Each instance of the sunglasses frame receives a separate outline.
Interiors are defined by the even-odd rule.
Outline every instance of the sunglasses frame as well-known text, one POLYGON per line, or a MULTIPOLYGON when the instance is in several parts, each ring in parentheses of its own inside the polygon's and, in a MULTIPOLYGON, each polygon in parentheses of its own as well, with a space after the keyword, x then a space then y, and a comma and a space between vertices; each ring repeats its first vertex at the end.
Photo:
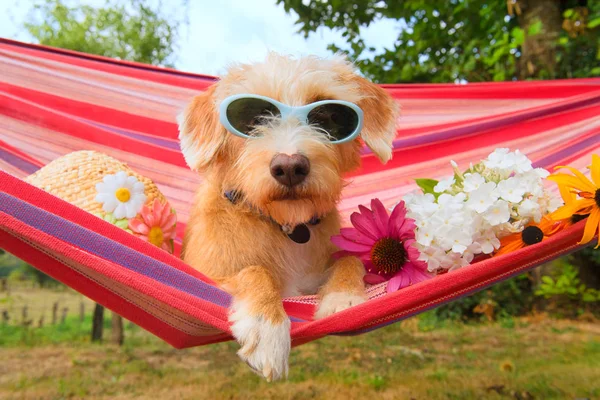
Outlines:
POLYGON ((343 105, 352 109, 357 114, 358 120, 357 126, 353 132, 345 138, 338 140, 331 140, 330 143, 335 144, 342 144, 353 140, 358 136, 362 129, 363 125, 364 115, 362 109, 355 104, 350 102, 338 100, 324 100, 297 107, 287 105, 265 96, 250 94, 238 94, 227 97, 223 100, 219 107, 219 118, 222 125, 231 133, 239 137, 247 139, 252 139, 257 137, 247 135, 233 127, 227 117, 227 108, 235 101, 241 99, 256 99, 266 101, 275 106, 279 111, 281 115, 281 119, 284 120, 290 117, 297 117, 300 121, 306 125, 310 125, 308 121, 308 114, 314 109, 322 105, 331 104, 343 105))

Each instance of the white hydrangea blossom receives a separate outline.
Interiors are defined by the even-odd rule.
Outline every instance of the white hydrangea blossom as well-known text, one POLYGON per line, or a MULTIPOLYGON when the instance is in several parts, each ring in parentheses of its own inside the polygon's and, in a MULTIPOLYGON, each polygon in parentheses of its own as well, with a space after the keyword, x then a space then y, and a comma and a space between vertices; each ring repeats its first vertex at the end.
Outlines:
POLYGON ((437 183, 432 193, 411 193, 404 196, 409 218, 415 219, 417 227, 416 234, 417 246, 421 253, 420 259, 426 262, 430 271, 451 270, 470 264, 478 254, 491 254, 500 247, 500 238, 514 232, 519 232, 531 221, 539 222, 542 216, 557 209, 563 203, 560 199, 544 190, 543 181, 549 174, 545 169, 533 168, 532 163, 519 149, 513 152, 505 148, 498 148, 479 164, 470 166, 465 173, 459 171, 456 162, 450 161, 456 174, 437 183))

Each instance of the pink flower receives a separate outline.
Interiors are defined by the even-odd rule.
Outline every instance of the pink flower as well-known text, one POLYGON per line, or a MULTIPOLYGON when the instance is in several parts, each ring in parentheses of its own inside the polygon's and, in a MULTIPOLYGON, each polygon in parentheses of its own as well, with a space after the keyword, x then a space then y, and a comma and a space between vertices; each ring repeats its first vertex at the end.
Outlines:
POLYGON ((135 235, 167 251, 172 253, 173 240, 176 235, 176 224, 177 220, 176 215, 171 209, 168 203, 161 205, 160 201, 156 198, 151 207, 145 204, 137 217, 129 220, 129 227, 135 235))
POLYGON ((335 255, 356 256, 364 263, 367 273, 364 279, 366 283, 371 284, 381 283, 389 280, 387 287, 387 293, 393 292, 399 289, 422 281, 432 277, 427 271, 427 264, 419 259, 420 254, 415 245, 415 221, 406 217, 407 210, 403 201, 396 205, 390 216, 380 200, 375 198, 371 202, 371 210, 359 204, 360 213, 355 212, 351 216, 351 221, 354 228, 342 228, 339 235, 334 236, 330 239, 341 251, 335 255))

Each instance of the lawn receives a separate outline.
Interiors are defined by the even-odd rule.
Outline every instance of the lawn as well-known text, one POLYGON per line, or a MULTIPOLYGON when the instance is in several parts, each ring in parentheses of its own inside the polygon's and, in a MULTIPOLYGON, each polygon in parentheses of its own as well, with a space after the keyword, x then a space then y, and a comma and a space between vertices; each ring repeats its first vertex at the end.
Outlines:
POLYGON ((252 373, 235 355, 236 344, 228 343, 177 351, 134 325, 126 323, 126 344, 119 348, 111 344, 89 344, 90 317, 81 322, 77 316, 70 316, 65 323, 41 328, 0 325, 0 399, 51 399, 74 398, 99 399, 281 399, 360 399, 370 397, 385 399, 551 399, 600 398, 600 324, 592 322, 553 320, 543 316, 505 320, 489 324, 442 323, 429 314, 356 337, 329 337, 292 350, 288 381, 269 384, 252 373))

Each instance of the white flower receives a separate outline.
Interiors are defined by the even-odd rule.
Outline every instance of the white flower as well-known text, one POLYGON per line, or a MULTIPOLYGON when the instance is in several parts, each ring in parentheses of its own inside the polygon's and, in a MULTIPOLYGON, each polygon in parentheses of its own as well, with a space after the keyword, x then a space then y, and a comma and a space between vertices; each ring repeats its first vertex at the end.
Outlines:
POLYGON ((492 169, 494 168, 505 169, 511 167, 511 161, 508 156, 509 152, 509 148, 497 148, 494 152, 489 155, 487 159, 483 161, 485 167, 492 169))
POLYGON ((101 203, 104 211, 111 213, 118 219, 135 217, 141 209, 146 200, 144 192, 144 184, 138 181, 136 177, 127 175, 124 170, 112 175, 104 175, 103 182, 96 184, 97 193, 95 200, 101 203))
POLYGON ((497 200, 485 213, 483 216, 486 221, 492 226, 504 223, 510 221, 510 210, 509 203, 503 200, 497 200))
POLYGON ((463 209, 465 207, 465 203, 466 195, 463 193, 459 193, 453 196, 445 193, 440 195, 438 199, 438 203, 441 209, 448 209, 456 211, 463 209))
POLYGON ((497 186, 500 197, 505 200, 514 203, 518 203, 522 200, 526 190, 518 178, 513 177, 505 180, 500 181, 497 186))
POLYGON ((480 252, 486 254, 490 254, 496 249, 500 248, 500 240, 490 231, 485 231, 484 233, 480 234, 476 237, 475 242, 479 244, 480 248, 480 252))
POLYGON ((418 229, 416 233, 415 238, 417 242, 418 243, 424 246, 430 246, 435 236, 435 229, 430 224, 418 229))
POLYGON ((488 168, 492 169, 496 168, 502 170, 511 170, 518 173, 526 172, 532 170, 532 162, 523 154, 518 150, 510 153, 508 148, 499 148, 489 155, 487 160, 484 160, 484 165, 488 168))
POLYGON ((514 153, 509 153, 513 169, 519 173, 530 171, 532 170, 532 162, 523 154, 517 149, 514 153))
POLYGON ((476 255, 482 253, 482 248, 479 242, 474 242, 466 248, 462 255, 463 260, 470 264, 476 255))
POLYGON ((539 202, 530 199, 525 199, 518 207, 518 211, 519 215, 523 218, 533 218, 536 223, 540 222, 542 215, 539 202))
POLYGON ((449 189, 455 182, 455 181, 454 177, 452 177, 447 179, 439 181, 434 188, 435 193, 441 193, 449 189))
POLYGON ((420 253, 419 260, 426 262, 428 265, 428 270, 432 272, 437 270, 441 267, 442 261, 446 257, 446 253, 438 248, 434 247, 420 247, 419 249, 420 253))
POLYGON ((478 189, 484 182, 485 184, 485 179, 478 173, 468 173, 464 175, 464 179, 465 178, 463 183, 464 191, 468 193, 478 189))
POLYGON ((412 216, 419 216, 424 218, 429 216, 433 214, 440 206, 435 202, 435 198, 432 194, 428 193, 423 195, 408 195, 404 197, 406 204, 407 209, 412 213, 412 216))
POLYGON ((472 243, 472 236, 465 232, 457 231, 452 233, 452 246, 451 248, 452 252, 462 254, 472 243))
POLYGON ((467 207, 479 213, 483 213, 498 199, 498 195, 496 189, 496 184, 492 182, 486 182, 488 183, 481 184, 480 187, 469 194, 469 198, 467 201, 467 207))

